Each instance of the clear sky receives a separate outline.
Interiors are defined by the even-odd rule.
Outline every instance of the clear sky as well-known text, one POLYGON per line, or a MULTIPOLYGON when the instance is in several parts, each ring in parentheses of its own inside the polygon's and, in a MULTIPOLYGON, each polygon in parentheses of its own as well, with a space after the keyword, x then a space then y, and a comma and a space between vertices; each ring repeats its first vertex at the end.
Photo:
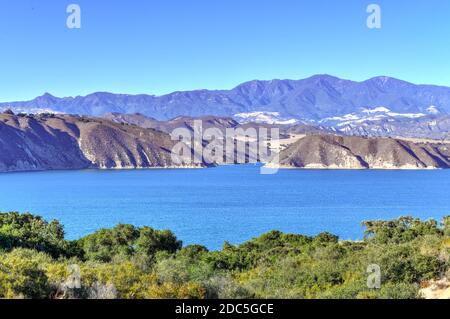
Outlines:
POLYGON ((203 88, 212 89, 229 89, 242 82, 254 79, 299 79, 315 74, 325 73, 354 80, 362 80, 379 75, 387 75, 418 83, 428 83, 450 86, 450 0, 183 0, 0 0, 0 101, 8 101, 30 99, 47 92, 60 96, 83 95, 97 91, 109 91, 119 93, 145 93, 158 95, 174 91, 203 88), (366 28, 367 4, 378 3, 382 10, 382 28, 378 30, 366 28), (68 29, 66 25, 66 8, 71 2, 81 6, 81 29, 68 29))

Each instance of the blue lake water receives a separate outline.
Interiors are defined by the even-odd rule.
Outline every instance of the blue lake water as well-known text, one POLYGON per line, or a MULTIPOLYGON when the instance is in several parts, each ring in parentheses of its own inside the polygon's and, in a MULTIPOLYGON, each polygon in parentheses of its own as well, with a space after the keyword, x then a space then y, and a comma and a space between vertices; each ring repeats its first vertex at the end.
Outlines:
POLYGON ((166 170, 139 170, 105 171, 101 170, 59 171, 0 174, 0 211, 26 211, 43 216, 47 219, 57 219, 64 224, 68 239, 74 239, 104 227, 111 227, 119 223, 130 223, 136 225, 146 225, 159 229, 171 229, 185 244, 198 243, 213 249, 219 249, 225 240, 238 244, 273 229, 289 232, 313 235, 323 231, 335 233, 343 239, 357 239, 363 236, 361 221, 371 219, 390 219, 405 215, 437 219, 450 214, 450 170, 417 171, 339 170, 282 170, 276 175, 259 175, 259 166, 246 165, 242 166, 226 166, 208 169, 166 170))

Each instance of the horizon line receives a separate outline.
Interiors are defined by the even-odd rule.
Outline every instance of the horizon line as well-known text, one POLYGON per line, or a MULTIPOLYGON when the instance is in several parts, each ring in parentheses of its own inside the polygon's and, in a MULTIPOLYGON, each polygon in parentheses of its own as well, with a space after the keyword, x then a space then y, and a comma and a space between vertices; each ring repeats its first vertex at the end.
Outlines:
POLYGON ((143 93, 121 93, 105 90, 94 91, 85 95, 81 94, 61 96, 55 95, 47 91, 31 99, 20 99, 5 101, 0 100, 0 104, 24 102, 29 102, 41 97, 48 95, 55 98, 62 99, 67 99, 71 98, 74 99, 78 97, 84 97, 100 93, 107 94, 130 96, 137 96, 141 95, 154 97, 156 98, 178 93, 194 92, 199 91, 217 92, 220 91, 230 91, 238 87, 247 83, 256 82, 286 81, 298 81, 307 80, 316 77, 329 77, 344 81, 347 81, 357 83, 362 83, 379 78, 387 78, 403 82, 414 85, 422 85, 440 87, 450 88, 450 85, 423 83, 416 83, 391 76, 381 75, 373 76, 364 80, 355 80, 337 76, 326 73, 317 73, 307 77, 296 79, 290 78, 254 79, 245 81, 237 84, 230 88, 214 89, 199 88, 195 89, 177 90, 161 94, 143 93))

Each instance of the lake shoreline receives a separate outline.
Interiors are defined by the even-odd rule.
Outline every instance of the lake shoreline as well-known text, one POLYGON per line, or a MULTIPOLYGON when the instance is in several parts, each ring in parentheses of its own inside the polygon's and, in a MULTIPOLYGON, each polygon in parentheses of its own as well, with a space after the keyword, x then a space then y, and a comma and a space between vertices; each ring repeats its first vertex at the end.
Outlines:
POLYGON ((130 171, 137 170, 135 171, 146 170, 188 170, 193 169, 198 170, 222 167, 253 165, 271 169, 288 170, 303 170, 334 171, 332 170, 341 171, 397 171, 395 170, 404 171, 419 171, 442 170, 447 170, 450 168, 440 167, 393 167, 357 168, 353 168, 332 166, 328 167, 319 165, 314 165, 306 167, 301 167, 285 165, 279 165, 268 163, 247 163, 245 164, 228 164, 208 166, 197 166, 193 165, 179 166, 144 167, 128 167, 112 168, 98 167, 76 168, 72 169, 68 168, 54 169, 19 170, 0 171, 0 174, 23 173, 45 172, 58 171, 83 171, 87 170, 110 171, 130 171))

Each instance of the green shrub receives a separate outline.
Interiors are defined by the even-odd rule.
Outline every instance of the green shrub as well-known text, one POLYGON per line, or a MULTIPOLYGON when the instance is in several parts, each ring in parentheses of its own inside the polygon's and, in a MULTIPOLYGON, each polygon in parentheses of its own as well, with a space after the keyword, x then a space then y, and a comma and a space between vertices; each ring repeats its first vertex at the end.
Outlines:
POLYGON ((17 212, 0 213, 0 246, 2 250, 9 251, 15 248, 27 248, 48 253, 54 257, 65 256, 70 256, 76 253, 73 246, 64 240, 64 233, 63 226, 59 222, 54 220, 50 222, 45 221, 39 216, 34 216, 28 213, 20 214, 17 212))
POLYGON ((79 240, 79 245, 82 247, 85 259, 103 262, 111 262, 115 257, 128 258, 136 254, 140 254, 145 256, 152 257, 159 251, 164 251, 173 253, 182 247, 182 243, 178 241, 171 231, 164 230, 164 231, 157 230, 147 227, 137 228, 131 225, 121 224, 111 229, 102 229, 79 240))

